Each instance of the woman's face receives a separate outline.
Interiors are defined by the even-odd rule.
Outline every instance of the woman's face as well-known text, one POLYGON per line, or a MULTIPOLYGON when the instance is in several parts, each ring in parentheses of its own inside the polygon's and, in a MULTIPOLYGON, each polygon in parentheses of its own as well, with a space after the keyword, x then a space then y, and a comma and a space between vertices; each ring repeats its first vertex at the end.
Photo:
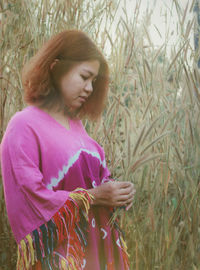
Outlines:
POLYGON ((64 75, 62 77, 60 81, 60 89, 62 97, 64 102, 67 106, 69 111, 73 112, 81 107, 86 100, 91 94, 93 90, 93 84, 98 74, 100 65, 99 61, 95 60, 91 60, 93 61, 88 61, 80 62, 74 66, 64 75))

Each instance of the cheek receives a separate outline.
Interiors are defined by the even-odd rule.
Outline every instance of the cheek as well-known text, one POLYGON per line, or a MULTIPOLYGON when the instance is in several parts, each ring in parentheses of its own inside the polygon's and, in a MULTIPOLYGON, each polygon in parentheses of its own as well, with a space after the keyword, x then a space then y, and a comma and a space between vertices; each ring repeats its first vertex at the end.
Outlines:
POLYGON ((81 88, 79 84, 77 83, 79 82, 73 83, 72 83, 68 81, 68 83, 67 84, 63 84, 61 90, 61 91, 63 95, 64 96, 69 100, 76 98, 76 97, 79 93, 81 88))
POLYGON ((65 93, 69 92, 69 91, 71 87, 71 80, 69 79, 63 79, 61 82, 60 86, 62 91, 63 92, 67 92, 65 93))
POLYGON ((83 89, 84 85, 82 78, 78 75, 73 74, 75 75, 71 76, 62 79, 60 85, 62 94, 67 97, 72 97, 77 94, 83 89))

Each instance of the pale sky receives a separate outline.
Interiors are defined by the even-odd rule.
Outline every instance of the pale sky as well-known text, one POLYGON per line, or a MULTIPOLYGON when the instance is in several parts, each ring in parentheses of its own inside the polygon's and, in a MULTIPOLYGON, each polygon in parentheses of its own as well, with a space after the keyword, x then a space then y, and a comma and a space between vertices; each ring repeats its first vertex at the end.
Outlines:
MULTIPOLYGON (((167 31, 169 33, 167 39, 169 39, 169 45, 173 45, 178 40, 176 40, 180 33, 176 27, 178 22, 178 17, 177 12, 175 6, 175 2, 172 0, 159 0, 155 1, 151 1, 151 6, 154 10, 152 16, 152 24, 150 27, 150 33, 152 40, 155 45, 162 45, 165 41, 165 35, 167 35, 167 31), (160 33, 161 33, 161 38, 156 29, 155 26, 158 28, 160 33)), ((193 11, 189 12, 191 5, 193 1, 189 0, 187 15, 184 21, 186 25, 189 19, 190 20, 194 17, 193 11)), ((177 1, 181 8, 183 13, 184 15, 184 11, 187 5, 188 0, 180 0, 178 1, 177 1)), ((142 3, 146 2, 148 1, 142 1, 144 2, 142 3)))
MULTIPOLYGON (((147 9, 152 10, 151 23, 149 26, 148 30, 151 40, 154 45, 159 47, 167 41, 168 54, 172 46, 176 45, 178 40, 180 40, 180 36, 181 32, 180 29, 180 25, 178 22, 178 17, 175 4, 175 0, 145 0, 141 0, 141 4, 140 6, 138 19, 141 20, 145 13, 147 9), (179 25, 179 28, 176 26, 179 25), (159 35, 158 30, 160 33, 159 35)), ((120 0, 120 7, 115 20, 116 21, 115 26, 117 25, 120 16, 125 16, 123 11, 123 7, 126 6, 126 10, 129 18, 134 15, 133 14, 136 6, 140 0, 120 0)), ((184 21, 184 27, 186 28, 188 21, 193 19, 194 14, 192 9, 190 13, 190 10, 193 0, 176 0, 179 5, 181 9, 179 13, 182 13, 182 17, 186 8, 188 2, 189 3, 188 7, 187 14, 184 21)), ((191 30, 189 38, 192 48, 193 46, 193 30, 191 30)))

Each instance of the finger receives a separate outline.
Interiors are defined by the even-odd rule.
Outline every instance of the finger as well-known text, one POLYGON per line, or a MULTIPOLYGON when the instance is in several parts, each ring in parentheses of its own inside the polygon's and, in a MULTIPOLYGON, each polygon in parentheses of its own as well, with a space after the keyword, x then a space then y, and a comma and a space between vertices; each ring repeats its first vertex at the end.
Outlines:
POLYGON ((129 192, 127 192, 121 191, 119 194, 119 196, 123 197, 121 196, 128 198, 126 199, 133 198, 136 192, 136 190, 134 189, 129 192))
POLYGON ((112 183, 118 188, 125 189, 134 189, 134 184, 132 182, 124 181, 118 181, 120 182, 116 182, 112 183))
POLYGON ((122 200, 116 201, 116 204, 121 205, 128 205, 133 202, 133 198, 129 198, 129 199, 124 200, 126 199, 122 200))
POLYGON ((136 191, 134 187, 128 187, 126 188, 120 189, 120 194, 123 195, 135 193, 136 191))
POLYGON ((126 211, 127 211, 132 207, 133 203, 132 202, 126 206, 126 211))
POLYGON ((133 191, 133 192, 129 194, 127 201, 128 204, 130 202, 133 201, 135 195, 135 191, 133 191))
POLYGON ((119 188, 128 188, 133 185, 133 183, 126 181, 122 181, 118 182, 114 182, 118 185, 119 188))
POLYGON ((118 202, 116 202, 112 205, 115 207, 124 207, 125 206, 126 208, 126 204, 124 202, 120 201, 118 202))
POLYGON ((136 190, 134 189, 130 189, 132 190, 128 189, 127 190, 125 189, 121 189, 118 193, 119 198, 121 196, 127 196, 127 198, 133 198, 136 192, 136 190))
POLYGON ((132 192, 128 194, 119 194, 117 198, 116 197, 116 201, 122 201, 127 202, 131 200, 133 200, 134 196, 134 194, 136 193, 132 192))

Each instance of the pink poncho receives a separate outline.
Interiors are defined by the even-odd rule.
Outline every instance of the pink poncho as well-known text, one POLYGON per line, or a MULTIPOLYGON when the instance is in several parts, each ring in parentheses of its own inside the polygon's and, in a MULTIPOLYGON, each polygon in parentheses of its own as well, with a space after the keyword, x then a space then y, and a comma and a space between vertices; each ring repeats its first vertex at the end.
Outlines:
POLYGON ((69 119, 70 129, 68 130, 47 113, 35 106, 28 106, 14 115, 9 122, 1 144, 1 165, 5 197, 8 216, 11 227, 18 245, 18 256, 17 269, 74 269, 97 270, 114 269, 118 270, 129 269, 126 247, 122 233, 116 221, 111 228, 108 223, 113 212, 111 208, 90 205, 92 199, 87 190, 95 187, 106 181, 113 180, 109 178, 110 173, 106 165, 104 152, 101 146, 87 134, 80 120, 69 119), (82 200, 84 206, 80 209, 76 203, 77 199, 82 200))

